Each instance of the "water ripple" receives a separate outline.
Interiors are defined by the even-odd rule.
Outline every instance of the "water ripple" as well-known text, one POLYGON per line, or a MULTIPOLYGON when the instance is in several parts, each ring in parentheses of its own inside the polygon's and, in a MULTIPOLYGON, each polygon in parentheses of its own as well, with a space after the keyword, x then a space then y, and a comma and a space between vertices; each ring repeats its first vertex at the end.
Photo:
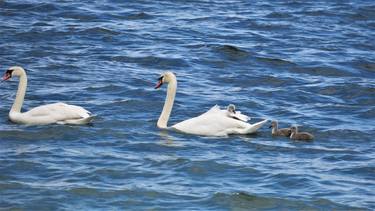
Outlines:
POLYGON ((85 210, 131 209, 138 210, 374 210, 374 146, 373 142, 375 109, 374 86, 375 59, 374 53, 375 4, 370 1, 346 2, 332 1, 217 1, 122 1, 80 2, 64 1, 41 3, 34 0, 22 2, 0 1, 0 58, 3 70, 12 65, 23 65, 28 73, 28 87, 23 110, 44 104, 61 101, 85 107, 96 115, 94 124, 82 127, 57 125, 45 126, 24 126, 11 123, 7 117, 17 89, 17 78, 1 84, 0 132, 0 210, 70 210, 79 208, 85 210), (216 138, 195 136, 156 129, 156 123, 164 102, 166 89, 154 90, 154 84, 162 71, 174 71, 178 78, 178 89, 170 124, 198 115, 215 105, 226 106, 231 102, 255 121, 261 118, 278 119, 281 127, 296 126, 315 135, 314 142, 300 142, 281 137, 272 137, 269 128, 264 127, 257 134, 216 138))

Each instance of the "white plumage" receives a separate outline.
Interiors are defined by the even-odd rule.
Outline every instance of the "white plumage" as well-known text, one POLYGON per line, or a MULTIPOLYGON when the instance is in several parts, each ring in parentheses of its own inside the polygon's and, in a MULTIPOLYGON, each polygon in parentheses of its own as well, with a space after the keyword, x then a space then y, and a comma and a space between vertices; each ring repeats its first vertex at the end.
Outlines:
POLYGON ((181 122, 169 127, 167 125, 172 109, 177 87, 177 81, 175 75, 171 72, 166 72, 159 78, 159 82, 155 88, 159 88, 164 83, 168 83, 167 94, 166 100, 161 114, 158 121, 157 126, 164 129, 171 128, 186 133, 198 135, 213 136, 225 136, 231 134, 248 134, 256 132, 261 126, 267 122, 267 119, 254 124, 246 123, 250 118, 238 111, 235 111, 235 107, 230 107, 226 110, 222 110, 217 105, 213 107, 206 112, 198 116, 181 122))
POLYGON ((179 131, 191 134, 199 135, 214 136, 225 136, 231 134, 247 134, 256 132, 267 120, 264 120, 255 124, 250 124, 240 119, 248 119, 246 115, 241 114, 240 118, 234 118, 232 117, 239 114, 239 113, 228 115, 227 110, 221 110, 219 106, 216 105, 210 109, 206 112, 196 117, 183 121, 170 127, 179 131))
POLYGON ((9 113, 9 117, 11 121, 17 123, 21 124, 36 125, 41 125, 57 123, 58 124, 86 124, 91 122, 93 118, 90 112, 80 106, 70 105, 61 102, 57 103, 49 104, 36 107, 26 112, 21 112, 22 105, 23 103, 27 85, 27 78, 26 73, 22 67, 15 66, 8 69, 4 75, 2 80, 7 80, 14 76, 18 76, 20 79, 19 85, 15 101, 9 113))

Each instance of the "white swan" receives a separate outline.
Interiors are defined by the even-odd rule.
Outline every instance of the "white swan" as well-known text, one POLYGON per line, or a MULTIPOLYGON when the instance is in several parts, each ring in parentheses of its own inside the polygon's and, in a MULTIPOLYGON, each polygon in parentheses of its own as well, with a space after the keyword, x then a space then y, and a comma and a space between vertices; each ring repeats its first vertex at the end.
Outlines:
POLYGON ((156 125, 162 129, 166 129, 171 128, 186 133, 198 135, 211 136, 226 136, 230 134, 248 134, 256 132, 261 126, 267 122, 267 119, 254 124, 250 124, 246 122, 249 118, 245 115, 241 114, 235 118, 235 107, 230 106, 227 110, 222 110, 216 105, 204 113, 199 116, 186 120, 169 127, 167 125, 172 109, 175 97, 177 86, 176 76, 171 72, 166 72, 161 75, 155 88, 156 89, 160 87, 164 83, 168 83, 167 94, 164 106, 161 114, 156 125))
POLYGON ((9 113, 9 117, 11 121, 17 123, 21 124, 34 125, 43 125, 55 123, 60 124, 86 124, 92 121, 93 117, 90 112, 81 107, 67 104, 63 103, 59 103, 49 104, 37 107, 30 110, 22 113, 21 110, 23 103, 25 95, 27 84, 27 76, 25 70, 21 67, 17 66, 13 66, 8 69, 2 78, 4 82, 12 77, 17 76, 20 78, 17 92, 15 100, 13 104, 9 113))

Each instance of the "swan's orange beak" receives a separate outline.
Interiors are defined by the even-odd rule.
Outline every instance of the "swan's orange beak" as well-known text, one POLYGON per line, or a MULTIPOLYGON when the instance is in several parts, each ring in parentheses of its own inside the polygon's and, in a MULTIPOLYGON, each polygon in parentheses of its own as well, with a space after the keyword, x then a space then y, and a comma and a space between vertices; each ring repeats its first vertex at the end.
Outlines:
POLYGON ((155 89, 157 89, 161 87, 163 83, 161 82, 163 81, 158 81, 158 82, 155 87, 155 89))
POLYGON ((2 80, 5 81, 11 78, 11 74, 10 74, 7 72, 3 75, 2 80))
POLYGON ((163 84, 163 77, 160 77, 158 80, 157 85, 156 83, 155 89, 156 89, 160 88, 163 84))

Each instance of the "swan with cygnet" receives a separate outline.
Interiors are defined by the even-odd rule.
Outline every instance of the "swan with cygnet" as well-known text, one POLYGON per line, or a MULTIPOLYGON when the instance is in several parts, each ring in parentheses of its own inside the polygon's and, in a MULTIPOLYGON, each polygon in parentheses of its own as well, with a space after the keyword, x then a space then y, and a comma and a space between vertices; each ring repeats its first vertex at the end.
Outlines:
POLYGON ((155 89, 161 87, 164 83, 168 83, 166 98, 163 109, 157 123, 157 127, 163 129, 173 129, 185 133, 206 136, 226 136, 232 134, 248 134, 255 133, 259 128, 265 124, 268 120, 263 120, 254 124, 251 124, 247 122, 250 118, 236 110, 234 106, 230 105, 227 109, 222 110, 219 106, 216 105, 204 113, 196 117, 188 119, 168 127, 167 123, 168 123, 174 103, 177 87, 177 80, 175 74, 171 72, 164 72, 159 78, 155 89))

